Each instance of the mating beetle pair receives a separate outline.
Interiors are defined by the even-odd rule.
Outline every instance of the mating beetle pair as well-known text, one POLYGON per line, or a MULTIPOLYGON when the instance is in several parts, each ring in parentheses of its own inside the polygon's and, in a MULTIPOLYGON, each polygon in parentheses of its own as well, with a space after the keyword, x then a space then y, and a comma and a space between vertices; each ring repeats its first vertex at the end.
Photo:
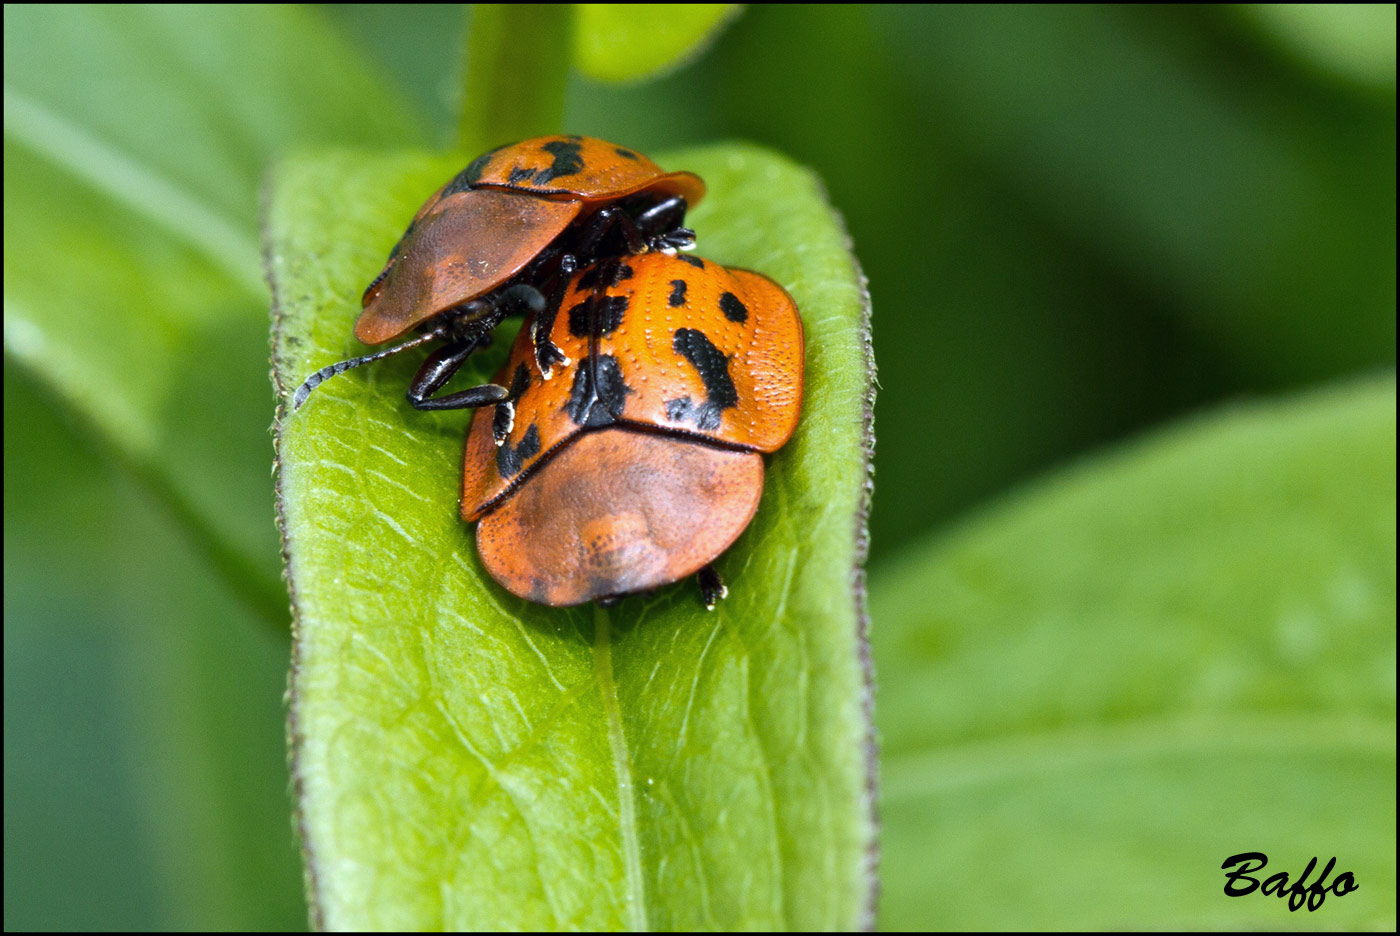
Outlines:
POLYGON ((474 417, 465 448, 462 519, 477 522, 477 549, 491 577, 517 596, 554 606, 612 602, 698 573, 707 608, 727 591, 710 564, 735 541, 755 515, 763 484, 763 455, 782 446, 795 429, 802 399, 803 341, 799 312, 785 291, 763 275, 676 253, 694 245, 694 233, 683 226, 686 210, 704 195, 703 181, 689 172, 666 173, 642 155, 597 139, 563 135, 530 140, 483 154, 427 200, 365 293, 355 335, 369 345, 419 333, 383 351, 323 368, 295 391, 296 407, 327 377, 409 348, 440 341, 411 382, 407 399, 417 409, 492 408, 474 417), (506 364, 492 383, 445 395, 436 395, 504 317, 522 311, 527 317, 506 364))

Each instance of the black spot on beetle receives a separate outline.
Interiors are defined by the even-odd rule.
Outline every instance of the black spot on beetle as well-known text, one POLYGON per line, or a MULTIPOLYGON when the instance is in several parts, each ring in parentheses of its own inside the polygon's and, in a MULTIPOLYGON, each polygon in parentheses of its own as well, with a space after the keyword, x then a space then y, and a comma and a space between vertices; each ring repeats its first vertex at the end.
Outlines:
POLYGON ((518 364, 513 376, 510 392, 512 400, 518 400, 530 386, 531 382, 527 366, 524 363, 518 364))
POLYGON ((543 144, 541 148, 553 157, 552 163, 549 167, 538 171, 533 181, 537 185, 545 185, 560 177, 576 174, 582 170, 584 165, 581 156, 581 143, 574 141, 552 141, 543 144))
POLYGON ((729 359, 698 329, 682 328, 674 332, 673 349, 695 368, 706 390, 706 401, 697 406, 688 397, 666 402, 667 412, 671 419, 694 420, 697 428, 708 431, 719 428, 722 410, 738 405, 737 392, 728 369, 729 359))
POLYGON ((588 336, 589 329, 590 309, 592 302, 591 297, 576 304, 568 310, 569 331, 572 336, 582 338, 588 336))
POLYGON ((680 421, 688 419, 693 411, 694 407, 691 397, 687 395, 684 397, 665 401, 665 408, 668 418, 675 421, 680 421))
POLYGON ((640 159, 639 154, 624 148, 618 147, 614 149, 618 155, 629 160, 636 161, 640 159))
POLYGON ((629 303, 629 298, 624 295, 605 296, 597 307, 597 314, 595 318, 595 336, 600 337, 612 334, 621 324, 629 303))
POLYGON ((676 259, 685 262, 698 269, 704 270, 704 262, 701 258, 683 254, 677 254, 676 259))
POLYGON ((510 478, 519 472, 527 461, 539 453, 541 445, 540 435, 536 424, 532 423, 526 431, 517 445, 512 447, 508 441, 497 448, 496 460, 499 473, 504 478, 510 478))
POLYGON ((692 328, 680 328, 675 333, 673 340, 673 349, 695 368, 705 386, 708 400, 725 408, 737 404, 737 395, 728 371, 728 357, 717 348, 703 332, 692 328))
POLYGON ((722 407, 718 407, 708 402, 697 407, 689 396, 666 401, 665 406, 668 418, 675 421, 693 421, 698 429, 705 431, 714 431, 720 427, 722 407))
POLYGON ((687 282, 682 279, 671 280, 672 291, 668 299, 668 305, 673 308, 682 306, 685 301, 685 297, 687 289, 687 282))
POLYGON ((633 390, 625 385, 617 359, 611 355, 600 355, 595 358, 583 358, 577 367, 569 399, 565 405, 566 412, 578 426, 593 427, 610 425, 621 417, 627 396, 633 390))
POLYGON ((513 185, 529 181, 535 176, 536 170, 522 167, 514 167, 508 175, 507 183, 513 185))
POLYGON ((445 198, 449 195, 468 190, 477 183, 494 155, 499 151, 500 146, 487 152, 478 157, 459 173, 453 179, 442 191, 440 198, 445 198))
POLYGON ((629 298, 625 296, 604 296, 599 298, 586 300, 575 305, 568 311, 570 334, 576 337, 603 337, 611 334, 620 326, 629 304, 629 298))
POLYGON ((737 323, 745 323, 748 317, 748 310, 739 298, 730 292, 724 292, 719 298, 719 306, 725 317, 730 321, 737 323))

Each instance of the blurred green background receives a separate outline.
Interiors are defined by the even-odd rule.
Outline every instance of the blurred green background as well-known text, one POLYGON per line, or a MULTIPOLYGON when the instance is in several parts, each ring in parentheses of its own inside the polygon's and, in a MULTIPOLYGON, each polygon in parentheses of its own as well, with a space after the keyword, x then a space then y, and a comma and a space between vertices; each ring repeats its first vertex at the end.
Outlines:
MULTIPOLYGON (((842 213, 871 286, 879 377, 871 579, 1020 482, 1181 415, 1393 369, 1395 354, 1395 13, 1390 9, 753 6, 731 23, 696 61, 655 82, 619 87, 571 77, 564 126, 651 152, 733 137, 761 142, 817 169, 842 213)), ((286 928, 306 925, 286 784, 282 715, 287 645, 203 560, 148 477, 93 441, 89 423, 53 401, 46 380, 14 357, 26 338, 10 329, 13 244, 38 257, 60 226, 17 229, 11 174, 82 187, 57 160, 32 173, 33 149, 11 142, 11 89, 62 111, 67 96, 122 83, 120 67, 187 44, 191 58, 221 46, 219 25, 199 10, 182 13, 184 29, 101 29, 84 13, 6 8, 5 731, 6 929, 286 928), (60 34, 82 60, 59 88, 46 40, 60 34)), ((372 144, 446 145, 452 136, 465 17, 457 7, 397 6, 308 9, 300 22, 365 66, 394 107, 372 144)), ((217 375, 202 382, 237 416, 222 436, 229 488, 265 490, 266 513, 243 519, 274 569, 265 305, 249 305, 234 333, 208 338, 217 375)), ((232 217, 253 217, 260 169, 279 146, 305 141, 284 126, 238 155, 240 184, 221 194, 232 217)), ((118 122, 129 105, 152 149, 184 127, 160 125, 162 88, 133 83, 137 96, 102 104, 118 122)), ((898 926, 997 925, 992 917, 919 915, 887 891, 898 926)), ((1394 572, 1390 573, 1388 614, 1389 716, 1394 718, 1394 572)), ((1394 926, 1393 858, 1388 903, 1371 919, 1394 926)), ((1326 925, 1280 917, 1270 925, 1326 925)), ((283 70, 300 68, 290 43, 283 70)), ((871 631, 881 660, 882 619, 871 631)))

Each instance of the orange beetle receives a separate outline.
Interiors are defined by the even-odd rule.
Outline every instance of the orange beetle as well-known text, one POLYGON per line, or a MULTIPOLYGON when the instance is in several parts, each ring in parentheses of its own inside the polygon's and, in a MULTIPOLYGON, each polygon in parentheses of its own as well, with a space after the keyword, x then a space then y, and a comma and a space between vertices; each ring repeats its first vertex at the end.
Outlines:
POLYGON ((496 383, 509 388, 507 398, 475 416, 465 445, 462 519, 477 522, 477 551, 492 578, 517 596, 554 606, 611 601, 698 574, 707 608, 727 591, 710 564, 736 540, 756 513, 763 485, 763 452, 774 452, 791 437, 800 416, 804 352, 802 324, 794 302, 780 286, 758 273, 724 267, 696 257, 651 253, 602 260, 572 277, 558 314, 543 314, 536 322, 572 361, 556 381, 541 381, 530 336, 523 329, 496 383))
MULTIPOLYGON (((584 264, 608 255, 686 249, 694 245, 694 233, 682 226, 686 210, 705 195, 703 180, 689 172, 664 173, 654 162, 631 150, 597 139, 570 135, 538 138, 498 148, 480 156, 425 201, 390 254, 384 268, 364 292, 354 335, 365 344, 379 344, 399 338, 417 327, 422 333, 388 349, 328 366, 310 376, 294 393, 295 408, 323 381, 352 368, 436 340, 445 343, 427 359, 409 387, 408 400, 416 408, 430 410, 483 406, 501 399, 499 387, 434 397, 474 350, 489 343, 491 330, 509 313, 537 313, 558 302, 571 274, 584 264)), ((538 335, 535 350, 538 366, 546 377, 567 358, 545 335, 538 335)))

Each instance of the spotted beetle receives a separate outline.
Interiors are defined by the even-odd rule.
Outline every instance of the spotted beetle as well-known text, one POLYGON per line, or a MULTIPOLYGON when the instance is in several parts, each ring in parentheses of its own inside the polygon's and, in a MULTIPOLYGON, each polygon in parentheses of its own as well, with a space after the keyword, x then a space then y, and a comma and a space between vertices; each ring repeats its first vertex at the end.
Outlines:
POLYGON ((699 257, 653 253, 604 259, 576 273, 568 283, 557 314, 543 313, 533 322, 569 359, 556 380, 542 381, 535 359, 535 340, 523 328, 494 384, 502 398, 474 415, 465 446, 461 512, 464 521, 476 521, 477 550, 490 576, 515 595, 552 606, 612 602, 698 573, 703 600, 709 609, 728 591, 711 564, 745 530, 757 509, 764 481, 763 453, 777 451, 794 432, 801 410, 804 351, 802 323, 794 301, 778 284, 755 272, 727 268, 699 257))
MULTIPOLYGON (((493 404, 504 398, 491 386, 436 396, 474 350, 489 344, 492 330, 505 317, 516 312, 538 317, 559 304, 570 277, 579 267, 610 254, 673 253, 694 246, 694 233, 683 226, 686 211, 704 196, 704 181, 690 172, 667 173, 638 152, 598 139, 569 135, 538 138, 494 149, 476 158, 425 202, 391 252, 381 273, 366 288, 354 333, 364 344, 384 344, 416 330, 420 333, 383 350, 330 365, 309 376, 294 392, 293 405, 298 409, 321 382, 348 370, 424 344, 441 343, 417 372, 406 393, 410 405, 423 410, 469 408, 493 404)), ((534 333, 534 352, 538 369, 545 379, 569 360, 545 333, 534 333)))

